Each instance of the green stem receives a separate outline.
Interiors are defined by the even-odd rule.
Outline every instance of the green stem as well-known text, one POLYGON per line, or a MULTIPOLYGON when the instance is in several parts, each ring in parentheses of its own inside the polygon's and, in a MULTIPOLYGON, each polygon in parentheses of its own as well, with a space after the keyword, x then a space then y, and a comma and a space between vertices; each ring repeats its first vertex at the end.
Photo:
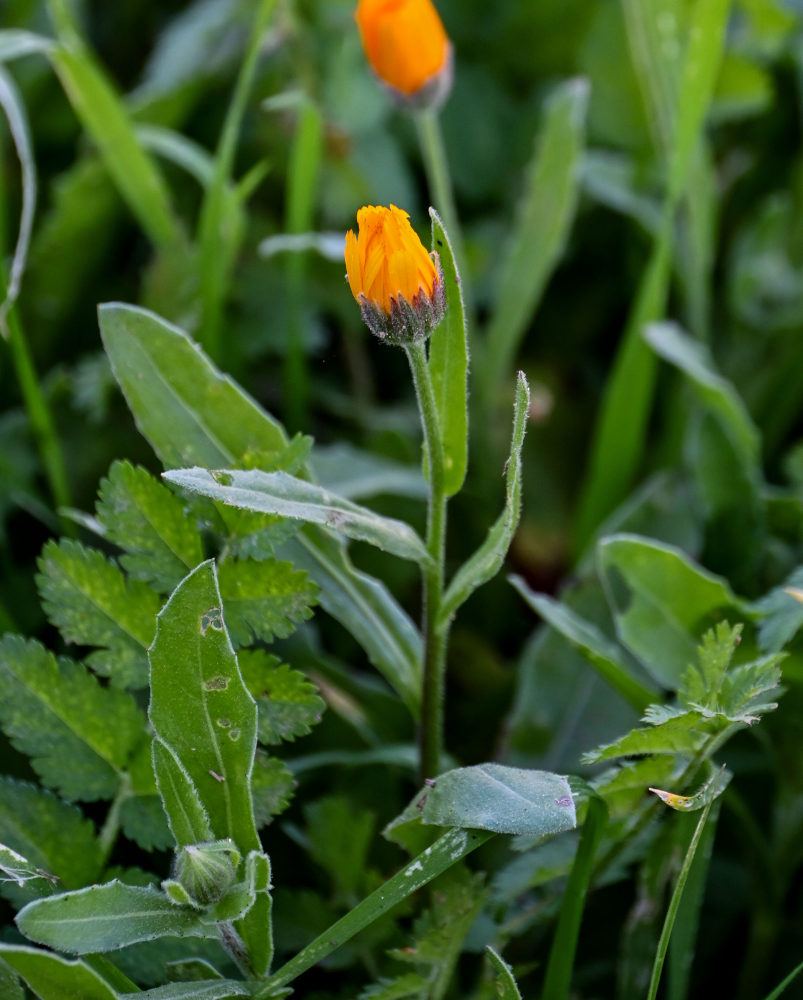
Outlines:
MULTIPOLYGON (((56 509, 71 506, 70 493, 64 457, 49 406, 40 385, 28 344, 16 307, 12 305, 7 314, 8 344, 24 404, 39 451, 48 485, 56 509)), ((65 532, 72 535, 75 529, 71 522, 64 520, 62 525, 65 532)), ((0 299, 5 292, 5 273, 0 270, 0 299)))
MULTIPOLYGON (((442 219, 451 244, 459 273, 465 282, 466 270, 462 236, 456 209, 448 163, 437 111, 429 107, 416 113, 415 117, 430 196, 436 210, 442 219)), ((463 295, 467 298, 464 284, 463 295)))
POLYGON ((215 171, 202 206, 198 234, 202 316, 198 339, 212 359, 219 359, 222 309, 233 250, 230 239, 224 231, 228 222, 226 199, 227 187, 232 175, 237 142, 249 94, 253 84, 266 26, 276 4, 276 0, 263 0, 255 16, 247 48, 224 123, 216 153, 215 171))
POLYGON ((424 343, 417 341, 405 347, 414 381, 422 422, 429 486, 427 532, 426 543, 430 561, 423 571, 423 626, 424 648, 422 714, 420 734, 420 762, 422 779, 437 777, 440 772, 440 761, 443 744, 443 723, 445 688, 446 647, 449 628, 448 622, 439 625, 440 613, 443 594, 447 496, 444 489, 444 464, 442 434, 424 343))
POLYGON ((684 890, 692 865, 714 799, 711 799, 702 811, 676 882, 665 919, 658 945, 653 965, 647 1000, 655 1000, 660 982, 661 974, 672 931, 684 890))
POLYGON ((123 803, 131 794, 131 782, 128 774, 123 772, 117 793, 109 808, 105 821, 99 835, 99 865, 104 868, 107 863, 121 828, 121 821, 120 816, 123 803))

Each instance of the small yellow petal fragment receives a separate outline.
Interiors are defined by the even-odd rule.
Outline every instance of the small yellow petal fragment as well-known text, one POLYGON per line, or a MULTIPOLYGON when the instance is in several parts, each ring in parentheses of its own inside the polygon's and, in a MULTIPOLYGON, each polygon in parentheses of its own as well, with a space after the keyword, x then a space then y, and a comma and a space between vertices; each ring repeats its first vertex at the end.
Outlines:
POLYGON ((790 587, 791 588, 785 588, 785 592, 792 597, 803 604, 803 590, 798 589, 790 587))
POLYGON ((687 809, 692 805, 693 801, 692 797, 680 795, 656 788, 650 787, 649 791, 655 794, 668 806, 676 810, 683 811, 687 809))

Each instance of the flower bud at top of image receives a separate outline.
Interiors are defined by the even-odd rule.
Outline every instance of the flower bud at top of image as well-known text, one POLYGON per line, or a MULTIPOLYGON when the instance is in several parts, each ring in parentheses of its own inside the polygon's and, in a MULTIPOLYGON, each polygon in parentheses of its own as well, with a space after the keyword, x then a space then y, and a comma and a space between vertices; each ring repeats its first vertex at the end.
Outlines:
POLYGON ((451 89, 452 75, 452 47, 437 11, 430 0, 360 0, 355 15, 366 57, 377 77, 386 85, 398 103, 415 107, 435 107, 443 102, 451 89))

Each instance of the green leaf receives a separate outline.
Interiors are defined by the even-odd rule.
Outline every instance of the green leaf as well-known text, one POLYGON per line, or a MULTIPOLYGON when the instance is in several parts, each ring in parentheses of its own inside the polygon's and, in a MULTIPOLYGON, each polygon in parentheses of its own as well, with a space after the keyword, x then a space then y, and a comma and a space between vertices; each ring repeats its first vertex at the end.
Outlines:
POLYGON ((147 662, 145 651, 153 638, 156 616, 161 603, 157 594, 143 583, 127 580, 119 567, 100 552, 69 539, 63 539, 59 542, 51 541, 46 544, 39 559, 37 582, 44 610, 68 642, 108 648, 114 654, 121 650, 120 662, 124 667, 115 667, 115 654, 100 662, 110 673, 117 686, 144 687, 147 683, 147 662))
POLYGON ((214 836, 210 824, 208 814, 201 801, 197 790, 188 772, 172 749, 161 739, 157 737, 152 742, 153 767, 158 791, 177 847, 213 840, 214 836))
POLYGON ((172 595, 158 617, 156 636, 149 652, 151 667, 151 698, 149 716, 156 735, 172 750, 191 780, 208 815, 215 840, 231 838, 243 853, 260 847, 254 823, 248 784, 256 746, 256 704, 244 686, 227 630, 214 562, 208 560, 189 574, 172 595))
POLYGON ((677 794, 650 786, 649 791, 654 794, 671 809, 682 812, 694 812, 706 807, 724 792, 733 776, 731 772, 727 771, 723 765, 697 792, 690 796, 677 794))
POLYGON ((255 822, 258 829, 270 823, 274 817, 282 813, 289 805, 296 787, 296 780, 283 762, 258 750, 256 755, 251 784, 255 822))
POLYGON ((705 629, 724 617, 729 609, 737 609, 740 616, 746 613, 744 603, 734 595, 726 581, 696 566, 680 549, 633 535, 621 534, 602 539, 598 547, 598 566, 620 639, 660 684, 668 688, 677 689, 685 666, 696 658, 696 637, 705 629))
POLYGON ((119 1000, 119 995, 102 977, 82 961, 71 961, 49 952, 25 946, 0 943, 0 958, 17 972, 41 1000, 119 1000))
POLYGON ((478 374, 487 391, 494 392, 510 371, 523 336, 546 285, 562 253, 575 213, 580 175, 579 163, 585 139, 585 121, 590 89, 587 79, 574 79, 557 87, 545 107, 544 119, 529 168, 524 196, 516 214, 516 227, 507 246, 498 284, 493 313, 478 374))
POLYGON ((365 885, 368 866, 368 854, 376 822, 375 814, 369 809, 355 808, 353 801, 343 796, 331 795, 309 804, 304 808, 307 830, 310 857, 322 867, 330 877, 338 894, 346 900, 352 899, 365 885))
POLYGON ((650 727, 635 729, 615 742, 600 747, 583 755, 582 762, 586 764, 592 764, 621 757, 647 754, 692 755, 698 751, 707 739, 706 723, 702 713, 690 711, 667 719, 650 727))
POLYGON ((429 979, 417 973, 407 973, 394 979, 381 979, 376 983, 364 989, 359 995, 357 1000, 423 1000, 427 997, 429 990, 429 979))
POLYGON ((52 948, 70 953, 85 954, 115 950, 130 944, 167 936, 188 936, 217 937, 217 930, 203 924, 196 910, 178 907, 163 894, 150 887, 134 886, 115 881, 35 901, 24 907, 16 917, 17 926, 26 937, 52 948))
POLYGON ((459 608, 476 589, 496 575, 503 563, 519 521, 521 502, 521 452, 525 434, 530 395, 528 383, 523 373, 519 371, 517 381, 513 431, 510 454, 506 466, 506 496, 505 509, 489 531, 485 540, 477 550, 455 574, 445 593, 441 607, 440 627, 450 620, 459 608))
POLYGON ((26 1000, 25 991, 16 974, 3 960, 0 954, 0 993, 4 998, 4 1000, 26 1000))
POLYGON ((135 993, 121 994, 120 1000, 135 1000, 201 1000, 232 1000, 237 997, 249 997, 253 995, 250 989, 243 984, 231 980, 216 979, 205 981, 196 981, 189 983, 174 983, 135 993))
POLYGON ((406 522, 382 516, 333 494, 317 485, 281 472, 267 473, 257 470, 210 471, 196 467, 189 469, 169 470, 163 474, 167 481, 227 505, 261 513, 274 514, 325 527, 354 539, 364 541, 403 558, 425 563, 430 559, 423 541, 406 522))
POLYGON ((755 605, 756 609, 762 616, 759 626, 758 640, 760 648, 765 651, 778 652, 791 641, 803 625, 803 568, 798 568, 785 580, 783 585, 772 590, 755 605))
POLYGON ((0 842, 22 856, 29 867, 15 876, 13 862, 3 879, 3 894, 18 904, 51 891, 51 884, 59 883, 67 889, 80 887, 96 881, 100 870, 100 850, 91 821, 85 818, 77 807, 64 802, 48 791, 3 775, 0 779, 0 842), (17 883, 24 881, 24 888, 17 883))
POLYGON ((316 445, 311 460, 315 480, 332 492, 351 500, 380 495, 401 496, 424 500, 427 496, 427 484, 421 473, 420 465, 410 466, 361 449, 345 442, 328 445, 316 445))
POLYGON ((120 774, 144 732, 145 718, 130 695, 104 687, 80 665, 65 659, 58 660, 39 643, 7 635, 0 642, 0 723, 16 748, 30 757, 32 764, 44 783, 58 790, 67 798, 87 801, 113 797, 118 787, 120 774))
POLYGON ((317 589, 304 572, 295 569, 290 562, 239 560, 226 560, 218 568, 218 580, 226 611, 226 623, 235 646, 249 645, 256 640, 271 642, 275 637, 285 638, 294 632, 296 625, 312 616, 310 605, 316 601, 317 589))
POLYGON ((707 347, 683 332, 677 324, 665 322, 649 324, 643 332, 647 342, 659 356, 676 367, 686 375, 704 405, 719 421, 743 466, 756 475, 760 458, 760 435, 745 406, 731 383, 716 371, 707 347))
POLYGON ((260 742, 267 745, 273 745, 308 734, 319 721, 326 706, 317 689, 301 672, 293 669, 262 650, 242 651, 238 656, 240 668, 245 684, 257 702, 258 716, 258 737, 260 742))
MULTIPOLYGON (((121 304, 105 304, 99 310, 101 334, 115 374, 139 428, 166 466, 202 465, 213 469, 235 464, 252 452, 282 454, 288 442, 284 430, 232 381, 220 374, 184 332, 145 310, 121 304)), ((351 566, 343 545, 319 529, 307 528, 287 548, 285 553, 321 587, 321 606, 347 628, 366 651, 371 661, 415 713, 420 699, 419 668, 422 642, 414 624, 382 584, 351 566)))
POLYGON ((200 532, 186 512, 184 503, 145 469, 119 460, 112 465, 106 478, 101 481, 96 516, 105 529, 105 538, 126 550, 119 560, 131 577, 146 582, 162 593, 170 592, 190 570, 203 560, 200 532))
POLYGON ((501 1000, 523 1000, 511 968, 498 953, 489 944, 485 950, 493 968, 496 991, 501 1000))
POLYGON ((452 247, 442 221, 434 209, 429 209, 432 225, 432 247, 439 254, 446 298, 446 314, 430 338, 429 355, 429 367, 442 436, 444 467, 444 491, 447 496, 455 495, 462 486, 466 473, 468 454, 468 418, 467 395, 468 359, 468 335, 461 284, 452 247))
POLYGON ((151 241, 161 247, 178 243, 181 238, 179 223, 172 211, 167 187, 160 173, 137 139, 127 112, 106 75, 74 28, 61 0, 50 0, 60 42, 49 51, 50 59, 77 116, 99 150, 108 171, 124 199, 151 241))
POLYGON ((533 592, 521 577, 511 576, 510 581, 523 598, 548 624, 562 635, 571 645, 582 653, 605 680, 640 712, 655 698, 655 692, 645 686, 634 676, 619 647, 608 639, 595 625, 583 618, 568 606, 546 595, 533 592))
POLYGON ((527 834, 544 837, 575 828, 576 822, 575 805, 568 782, 564 777, 548 772, 515 768, 493 763, 455 769, 440 775, 435 782, 416 797, 415 806, 423 823, 472 829, 480 829, 509 834, 527 834))
POLYGON ((0 62, 8 62, 29 54, 40 53, 47 54, 54 45, 53 39, 25 30, 9 29, 0 31, 0 62))

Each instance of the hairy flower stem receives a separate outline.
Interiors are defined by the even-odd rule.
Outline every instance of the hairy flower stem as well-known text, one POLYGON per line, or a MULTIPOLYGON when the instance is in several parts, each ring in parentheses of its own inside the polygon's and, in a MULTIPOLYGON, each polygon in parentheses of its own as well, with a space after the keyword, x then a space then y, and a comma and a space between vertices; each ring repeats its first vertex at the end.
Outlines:
POLYGON ((431 560, 423 569, 423 620, 422 627, 424 643, 422 715, 420 731, 420 767, 422 780, 439 775, 443 738, 446 654, 448 625, 438 625, 443 594, 447 496, 444 490, 444 465, 441 429, 423 340, 405 345, 416 391, 423 429, 429 487, 426 547, 431 560))

